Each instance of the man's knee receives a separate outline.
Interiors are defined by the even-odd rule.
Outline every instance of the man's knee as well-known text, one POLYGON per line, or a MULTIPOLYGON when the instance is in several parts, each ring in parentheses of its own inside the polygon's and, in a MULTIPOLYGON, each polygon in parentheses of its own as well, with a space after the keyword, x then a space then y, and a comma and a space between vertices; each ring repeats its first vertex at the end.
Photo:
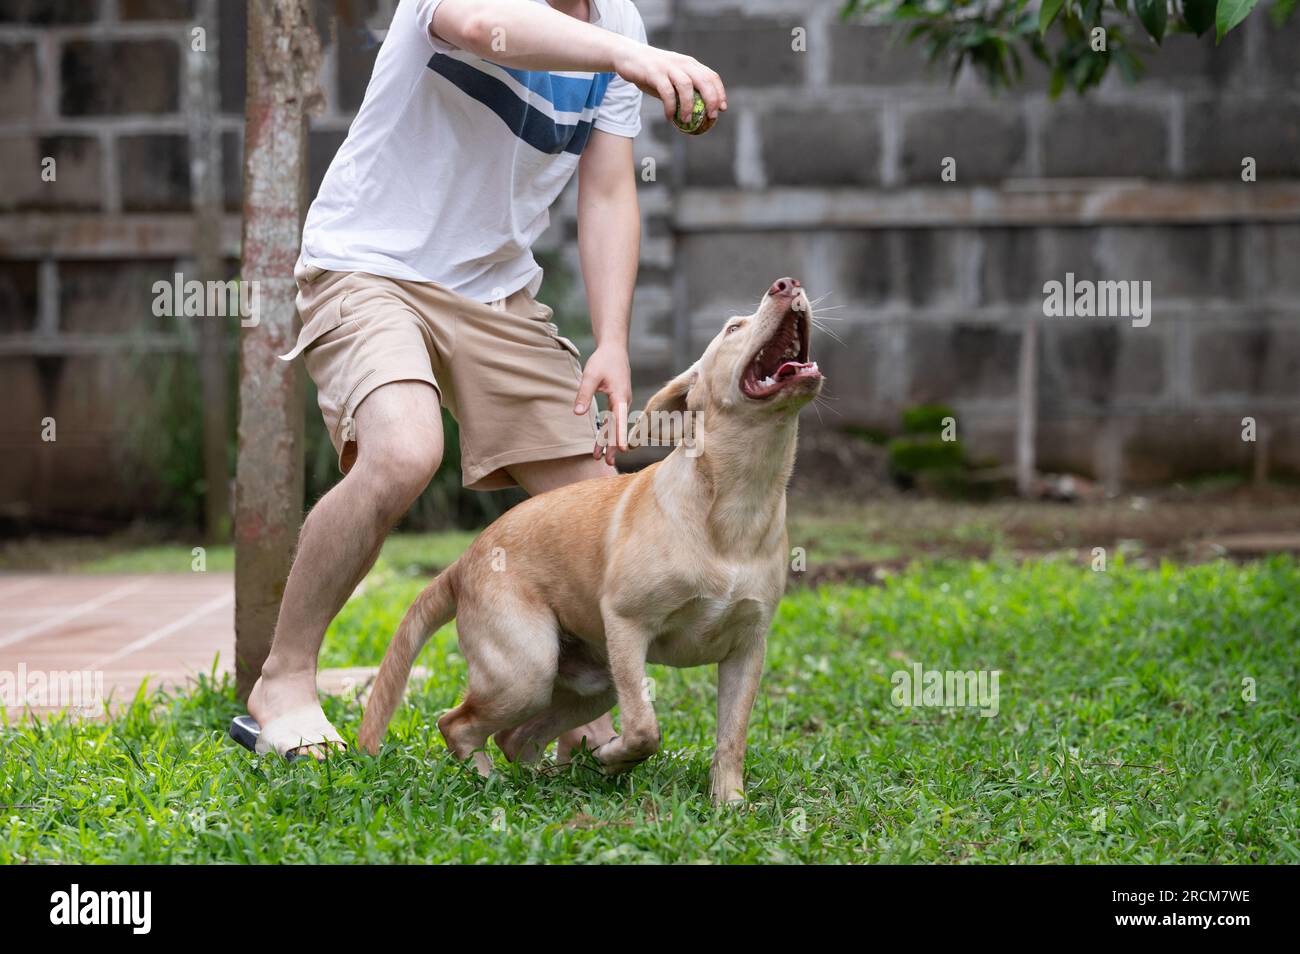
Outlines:
POLYGON ((420 429, 406 434, 401 441, 374 448, 357 461, 358 474, 373 488, 376 501, 384 516, 397 517, 406 511, 428 484, 436 472, 442 460, 443 446, 441 435, 428 430, 420 429))

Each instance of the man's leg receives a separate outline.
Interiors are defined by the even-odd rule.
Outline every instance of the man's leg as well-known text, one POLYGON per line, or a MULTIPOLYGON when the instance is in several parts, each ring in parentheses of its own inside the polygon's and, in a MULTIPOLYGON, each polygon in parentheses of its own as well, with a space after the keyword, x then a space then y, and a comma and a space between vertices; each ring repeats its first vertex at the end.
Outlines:
MULTIPOLYGON (((508 470, 512 478, 531 496, 586 479, 614 476, 617 472, 613 466, 589 456, 584 456, 529 462, 510 466, 508 470)), ((607 712, 595 720, 561 735, 557 743, 557 762, 564 764, 570 760, 572 752, 580 747, 585 737, 587 748, 593 750, 616 736, 611 715, 607 712)))
MULTIPOLYGON (((440 464, 444 446, 437 390, 423 381, 401 381, 384 385, 367 396, 356 411, 357 459, 346 476, 318 501, 304 522, 281 604, 272 648, 248 700, 249 714, 263 726, 287 712, 307 706, 319 706, 316 685, 318 654, 328 625, 375 562, 384 539, 428 483, 440 464)), ((304 747, 299 752, 325 758, 327 745, 304 747)))
POLYGON ((550 460, 533 461, 509 466, 507 470, 512 478, 531 496, 573 483, 593 478, 614 476, 618 473, 613 466, 607 464, 601 459, 594 459, 586 454, 573 457, 550 460))

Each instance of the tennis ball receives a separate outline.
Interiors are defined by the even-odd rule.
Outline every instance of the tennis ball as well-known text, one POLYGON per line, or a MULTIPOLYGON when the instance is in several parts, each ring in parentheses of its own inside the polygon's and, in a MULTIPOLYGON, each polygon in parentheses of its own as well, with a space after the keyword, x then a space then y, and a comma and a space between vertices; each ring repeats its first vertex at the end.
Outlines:
POLYGON ((681 131, 688 134, 697 135, 705 131, 706 116, 705 111, 705 104, 699 92, 694 93, 694 102, 691 120, 687 123, 683 123, 679 116, 679 104, 675 104, 673 115, 673 124, 681 131))

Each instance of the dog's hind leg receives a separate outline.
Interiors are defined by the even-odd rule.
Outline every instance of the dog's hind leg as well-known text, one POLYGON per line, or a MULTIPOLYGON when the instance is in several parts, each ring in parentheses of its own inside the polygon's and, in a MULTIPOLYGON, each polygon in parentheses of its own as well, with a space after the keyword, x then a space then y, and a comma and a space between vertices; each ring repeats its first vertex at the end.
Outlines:
POLYGON ((549 610, 518 605, 505 612, 498 602, 490 613, 462 607, 458 622, 459 643, 470 673, 465 701, 439 719, 438 726, 455 758, 463 760, 472 756, 478 772, 486 777, 492 770, 492 759, 485 749, 490 736, 528 720, 551 703, 558 658, 558 628, 549 610))
MULTIPOLYGON (((524 723, 498 733, 495 738, 497 745, 511 761, 536 761, 555 738, 596 720, 610 709, 616 701, 607 659, 602 651, 566 633, 561 633, 555 684, 551 704, 524 723)), ((608 741, 613 733, 605 732, 587 740, 588 747, 593 750, 608 741)), ((557 752, 557 762, 567 762, 570 752, 557 752)))
POLYGON ((454 757, 461 761, 472 757, 475 767, 479 774, 485 777, 492 773, 492 760, 484 749, 489 733, 484 729, 472 697, 467 697, 462 703, 438 719, 438 727, 454 757))
MULTIPOLYGON (((584 695, 556 686, 550 705, 523 723, 494 735, 496 743, 510 761, 532 762, 538 760, 550 743, 564 733, 594 720, 609 710, 617 700, 611 686, 593 695, 584 695)), ((592 750, 605 741, 604 738, 587 743, 592 750)))

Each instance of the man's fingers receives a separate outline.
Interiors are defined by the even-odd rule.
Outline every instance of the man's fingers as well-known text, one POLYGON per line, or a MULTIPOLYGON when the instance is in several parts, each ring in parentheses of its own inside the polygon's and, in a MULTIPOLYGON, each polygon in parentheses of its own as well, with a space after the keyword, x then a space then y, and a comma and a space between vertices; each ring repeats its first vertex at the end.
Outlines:
POLYGON ((611 432, 614 425, 614 415, 607 411, 602 413, 600 425, 593 454, 594 459, 607 461, 614 448, 614 437, 611 432))
POLYGON ((728 107, 727 95, 725 85, 720 75, 714 71, 710 71, 718 92, 720 110, 726 110, 728 107))
POLYGON ((614 436, 617 442, 618 449, 623 452, 627 452, 629 448, 627 424, 628 401, 624 398, 614 401, 614 436))
POLYGON ((585 414, 596 390, 598 382, 594 375, 584 373, 575 400, 574 413, 578 415, 585 414))
POLYGON ((678 109, 677 116, 682 123, 689 125, 693 115, 695 88, 689 74, 681 70, 673 70, 669 76, 676 91, 678 109))
POLYGON ((655 85, 658 97, 662 100, 666 120, 671 122, 675 114, 677 99, 676 90, 666 74, 662 74, 657 77, 655 85))
POLYGON ((698 65, 693 68, 691 75, 692 82, 704 101, 706 109, 706 116, 710 119, 716 119, 719 111, 725 108, 725 91, 720 77, 712 70, 702 65, 698 65))

